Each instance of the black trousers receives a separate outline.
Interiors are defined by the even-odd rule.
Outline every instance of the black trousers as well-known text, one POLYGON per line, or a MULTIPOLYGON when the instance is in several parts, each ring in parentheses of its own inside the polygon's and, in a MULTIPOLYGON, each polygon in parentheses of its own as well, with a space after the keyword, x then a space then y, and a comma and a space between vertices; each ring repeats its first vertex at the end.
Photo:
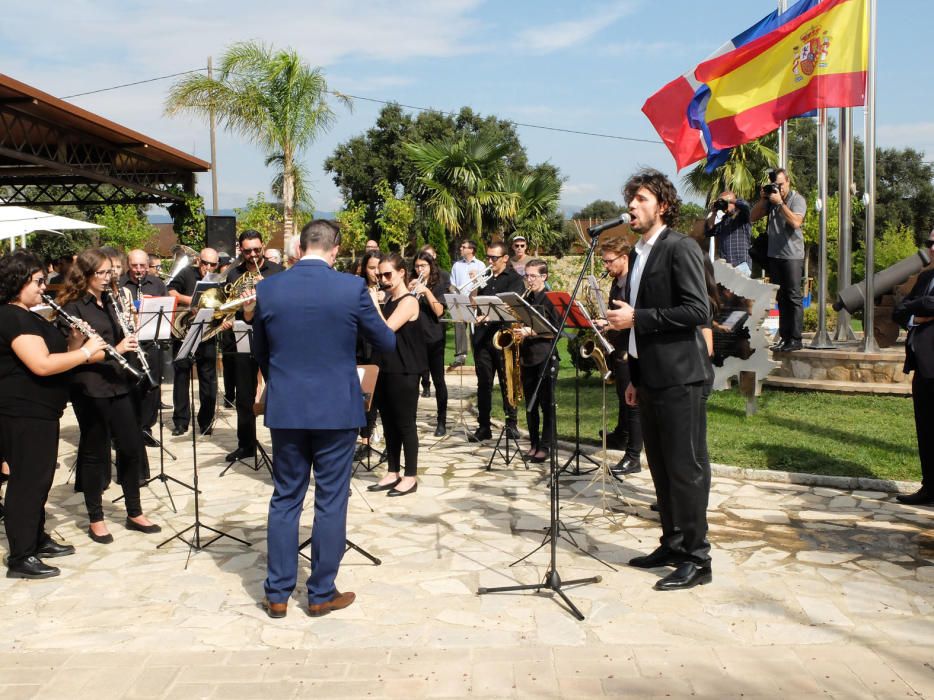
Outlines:
POLYGON ((56 464, 59 433, 59 421, 11 416, 3 416, 0 420, 0 442, 2 446, 4 460, 11 466, 7 489, 4 524, 9 545, 9 558, 11 563, 15 563, 35 554, 45 538, 45 506, 53 481, 56 464))
POLYGON ((507 403, 504 359, 503 352, 493 348, 492 340, 488 339, 482 343, 474 344, 474 358, 478 389, 477 403, 479 428, 488 430, 491 426, 492 392, 494 373, 498 377, 507 424, 515 425, 517 416, 516 409, 507 403))
POLYGON ((916 369, 912 383, 912 394, 918 447, 922 476, 922 488, 927 492, 934 493, 934 378, 920 377, 916 369))
MULTIPOLYGON (((195 353, 194 362, 197 371, 200 406, 198 412, 198 426, 202 432, 212 425, 215 414, 217 390, 216 352, 213 340, 201 344, 195 353)), ((191 420, 191 409, 189 396, 192 361, 187 358, 174 363, 175 372, 173 386, 173 422, 176 427, 187 428, 191 420)), ((180 346, 180 341, 173 341, 173 358, 177 353, 180 346)))
POLYGON ((389 472, 399 472, 401 467, 401 458, 404 452, 405 465, 404 470, 405 476, 415 476, 417 472, 419 446, 416 421, 419 387, 419 374, 392 374, 379 372, 376 389, 376 399, 383 425, 387 459, 389 472))
POLYGON ((639 386, 638 395, 645 449, 656 492, 662 529, 661 545, 699 564, 707 564, 710 560, 706 511, 708 502, 710 483, 710 467, 706 452, 703 384, 698 383, 654 389, 639 386))
POLYGON ((150 368, 150 372, 157 386, 151 389, 145 381, 134 389, 138 396, 138 401, 140 409, 140 429, 150 431, 157 421, 160 398, 160 389, 162 378, 162 369, 160 351, 156 344, 148 342, 142 345, 150 368))
POLYGON ((557 365, 557 361, 553 359, 550 363, 546 361, 536 365, 522 366, 521 372, 523 391, 526 404, 526 420, 532 450, 552 448, 554 405, 554 398, 552 381, 550 375, 550 365, 557 365), (544 374, 536 403, 530 407, 530 403, 534 394, 540 377, 544 374), (541 434, 539 431, 541 414, 541 434))
MULTIPOLYGON (((624 393, 631 380, 629 367, 627 359, 622 359, 614 362, 613 367, 616 394, 618 399, 618 418, 617 425, 613 432, 620 436, 625 430, 626 436, 625 456, 639 460, 643 447, 642 427, 639 407, 626 405, 624 393)), ((614 357, 623 354, 617 352, 614 357)))
POLYGON ((76 478, 76 490, 83 491, 90 522, 103 521, 102 492, 109 486, 111 467, 111 440, 116 445, 117 457, 116 461, 117 477, 123 492, 127 514, 133 518, 142 514, 139 487, 141 468, 140 456, 143 448, 141 434, 129 394, 110 398, 89 397, 82 394, 74 394, 73 399, 82 439, 79 443, 78 458, 79 469, 76 478))
POLYGON ((237 415, 237 433, 238 447, 250 451, 255 450, 256 440, 256 418, 253 410, 258 383, 258 364, 251 355, 240 353, 233 355, 235 370, 235 404, 237 415))
POLYGON ((779 285, 776 296, 779 312, 779 334, 784 342, 801 341, 803 327, 802 284, 804 259, 782 259, 769 257, 769 274, 772 282, 779 285))
MULTIPOLYGON (((437 423, 446 423, 448 392, 446 385, 444 357, 445 349, 445 335, 440 340, 427 346, 428 372, 434 385, 437 413, 437 423)), ((423 385, 427 384, 423 376, 423 385)))

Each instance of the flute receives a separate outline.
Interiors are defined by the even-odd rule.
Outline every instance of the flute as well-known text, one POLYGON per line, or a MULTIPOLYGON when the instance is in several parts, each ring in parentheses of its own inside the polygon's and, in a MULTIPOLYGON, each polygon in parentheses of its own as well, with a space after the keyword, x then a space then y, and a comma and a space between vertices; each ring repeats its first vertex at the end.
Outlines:
MULTIPOLYGON (((41 295, 44 302, 53 309, 57 315, 63 319, 70 327, 78 331, 88 339, 93 335, 98 335, 88 323, 69 314, 48 295, 41 295)), ((138 381, 143 380, 143 375, 130 364, 112 345, 106 344, 103 349, 106 354, 116 361, 125 371, 131 375, 138 381)))
MULTIPOLYGON (((119 287, 115 287, 108 294, 120 327, 125 336, 136 335, 137 331, 134 315, 129 309, 126 300, 119 287)), ((150 366, 145 353, 140 346, 137 354, 144 376, 151 388, 155 388, 157 386, 152 377, 150 366)))

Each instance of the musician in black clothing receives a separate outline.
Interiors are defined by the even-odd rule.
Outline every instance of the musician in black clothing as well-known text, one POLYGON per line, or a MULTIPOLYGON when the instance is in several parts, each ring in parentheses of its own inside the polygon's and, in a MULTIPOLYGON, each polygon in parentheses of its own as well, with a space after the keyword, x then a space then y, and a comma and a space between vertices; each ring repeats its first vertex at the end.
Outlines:
POLYGON ((437 413, 435 436, 440 437, 446 435, 446 421, 448 394, 445 378, 445 368, 444 359, 447 325, 441 322, 445 309, 443 297, 448 288, 441 276, 434 257, 429 252, 421 252, 416 255, 413 265, 413 280, 409 284, 410 291, 418 298, 420 306, 419 322, 421 326, 426 345, 428 370, 434 383, 437 413))
MULTIPOLYGON (((216 359, 216 343, 212 340, 200 344, 194 354, 194 363, 197 371, 200 403, 197 419, 199 431, 204 435, 211 434, 216 408, 217 382, 216 359)), ((168 285, 168 294, 175 297, 180 306, 190 307, 197 282, 217 269, 218 261, 218 252, 212 248, 205 248, 200 252, 198 267, 185 267, 168 285)), ((189 358, 174 362, 173 411, 173 436, 179 436, 187 432, 191 418, 191 409, 189 395, 189 384, 192 362, 189 358)), ((172 346, 173 357, 177 356, 182 343, 182 339, 174 339, 172 346)), ((196 310, 192 308, 191 313, 193 318, 196 310)))
MULTIPOLYGON (((130 395, 135 380, 113 359, 101 351, 93 355, 94 364, 79 365, 74 371, 72 398, 82 437, 79 445, 78 466, 75 489, 83 491, 90 522, 88 534, 93 541, 104 544, 114 541, 104 521, 102 494, 110 480, 110 452, 112 439, 116 446, 118 480, 122 487, 127 513, 126 528, 150 534, 162 531, 142 513, 139 491, 143 445, 130 395)), ((134 335, 124 337, 111 304, 104 304, 104 295, 110 288, 114 268, 111 259, 98 249, 89 249, 80 254, 71 269, 59 301, 65 312, 85 323, 120 354, 135 352, 139 345, 134 335)))
MULTIPOLYGON (((149 265, 149 256, 145 251, 137 249, 127 253, 128 271, 118 279, 120 288, 126 291, 134 306, 134 311, 139 312, 142 297, 166 297, 168 293, 164 283, 159 277, 148 273, 149 265)), ((143 438, 145 443, 151 446, 155 446, 151 431, 157 420, 159 404, 159 386, 162 380, 160 356, 158 343, 153 341, 140 342, 141 352, 145 353, 155 386, 144 384, 139 385, 140 426, 144 433, 143 438)), ((158 323, 160 319, 140 319, 151 324, 158 323)), ((161 323, 171 323, 171 318, 164 318, 161 323)))
MULTIPOLYGON (((541 463, 546 461, 553 446, 552 441, 553 432, 552 419, 553 388, 550 372, 553 365, 557 373, 558 356, 548 357, 553 338, 534 335, 531 328, 523 327, 521 331, 523 338, 520 347, 521 378, 526 404, 526 420, 532 447, 525 456, 529 462, 541 463), (535 405, 529 405, 543 374, 544 375, 535 405), (539 414, 543 416, 541 433, 539 433, 539 414)), ((546 293, 545 286, 548 274, 547 262, 540 259, 528 259, 524 265, 524 276, 527 289, 524 298, 535 310, 556 327, 559 320, 556 312, 546 293)))
MULTIPOLYGON (((503 322, 489 323, 481 323, 476 326, 473 337, 474 362, 478 385, 478 393, 477 402, 479 427, 468 439, 472 442, 478 442, 492 438, 491 425, 492 389, 494 372, 498 375, 506 418, 507 430, 510 437, 519 438, 516 422, 516 409, 509 405, 506 395, 503 352, 494 348, 492 339, 496 332, 505 326, 503 322)), ((491 268, 492 275, 487 284, 478 290, 478 296, 488 296, 506 292, 522 294, 525 290, 524 279, 517 274, 509 263, 509 257, 505 244, 495 241, 487 247, 486 259, 491 268)))
MULTIPOLYGON (((237 353, 234 355, 236 390, 235 404, 237 412, 237 432, 238 448, 226 455, 228 462, 253 456, 256 448, 256 434, 255 415, 253 409, 257 391, 259 367, 252 354, 237 353)), ((282 271, 282 266, 265 259, 264 246, 261 235, 256 230, 245 230, 239 236, 240 262, 227 271, 226 281, 229 285, 235 283, 243 276, 247 274, 254 276, 254 284, 264 278, 282 271)), ((252 316, 238 312, 237 319, 249 323, 252 316)))

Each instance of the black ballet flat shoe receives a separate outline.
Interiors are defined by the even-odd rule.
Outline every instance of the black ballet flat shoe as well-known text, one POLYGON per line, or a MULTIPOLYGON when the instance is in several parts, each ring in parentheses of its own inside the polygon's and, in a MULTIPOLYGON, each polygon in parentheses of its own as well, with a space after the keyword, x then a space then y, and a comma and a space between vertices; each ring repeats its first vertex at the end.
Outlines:
POLYGON ((140 524, 127 517, 125 523, 126 529, 141 532, 145 534, 155 534, 161 532, 161 528, 158 524, 144 525, 140 524))
POLYGON ((403 491, 398 490, 393 487, 387 494, 388 497, 399 497, 408 495, 416 492, 418 487, 417 481, 410 489, 403 491))
POLYGON ((95 542, 99 544, 111 544, 114 540, 113 536, 110 532, 105 535, 96 535, 89 527, 87 532, 89 537, 95 542))
POLYGON ((394 482, 385 484, 380 484, 378 483, 367 486, 367 491, 372 492, 389 491, 395 488, 395 486, 401 482, 401 478, 394 480, 394 482))
POLYGON ((41 560, 34 556, 28 556, 21 560, 14 562, 7 562, 7 578, 42 579, 57 576, 61 573, 59 568, 44 564, 41 560))
POLYGON ((550 453, 546 452, 545 456, 536 456, 534 455, 528 458, 528 462, 538 464, 546 462, 550 458, 550 453))

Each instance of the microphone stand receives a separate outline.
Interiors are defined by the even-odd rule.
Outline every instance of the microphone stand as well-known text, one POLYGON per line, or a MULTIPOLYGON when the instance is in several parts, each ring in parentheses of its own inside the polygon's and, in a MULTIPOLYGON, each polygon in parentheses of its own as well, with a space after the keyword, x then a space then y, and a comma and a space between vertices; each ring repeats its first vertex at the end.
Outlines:
MULTIPOLYGON (((615 571, 616 569, 592 554, 582 549, 561 533, 561 528, 567 529, 560 521, 560 487, 558 479, 559 473, 557 450, 557 431, 556 408, 554 400, 545 409, 551 412, 551 440, 553 447, 550 451, 550 521, 548 531, 541 545, 531 552, 512 564, 518 563, 546 545, 550 543, 550 558, 549 565, 542 582, 536 584, 507 586, 490 588, 484 587, 478 588, 478 595, 501 592, 530 591, 539 592, 544 589, 552 591, 560 597, 577 620, 585 620, 584 616, 568 597, 562 589, 567 586, 597 583, 603 580, 601 576, 562 581, 557 568, 557 544, 559 537, 564 539, 592 558, 604 564, 615 571)), ((554 357, 558 343, 566 325, 583 279, 593 257, 598 240, 599 231, 591 230, 591 243, 548 354, 549 359, 554 357)), ((557 363, 549 360, 548 380, 552 386, 552 396, 556 398, 557 363)), ((533 395, 528 404, 529 410, 533 410, 537 403, 546 374, 542 372, 533 395)))

